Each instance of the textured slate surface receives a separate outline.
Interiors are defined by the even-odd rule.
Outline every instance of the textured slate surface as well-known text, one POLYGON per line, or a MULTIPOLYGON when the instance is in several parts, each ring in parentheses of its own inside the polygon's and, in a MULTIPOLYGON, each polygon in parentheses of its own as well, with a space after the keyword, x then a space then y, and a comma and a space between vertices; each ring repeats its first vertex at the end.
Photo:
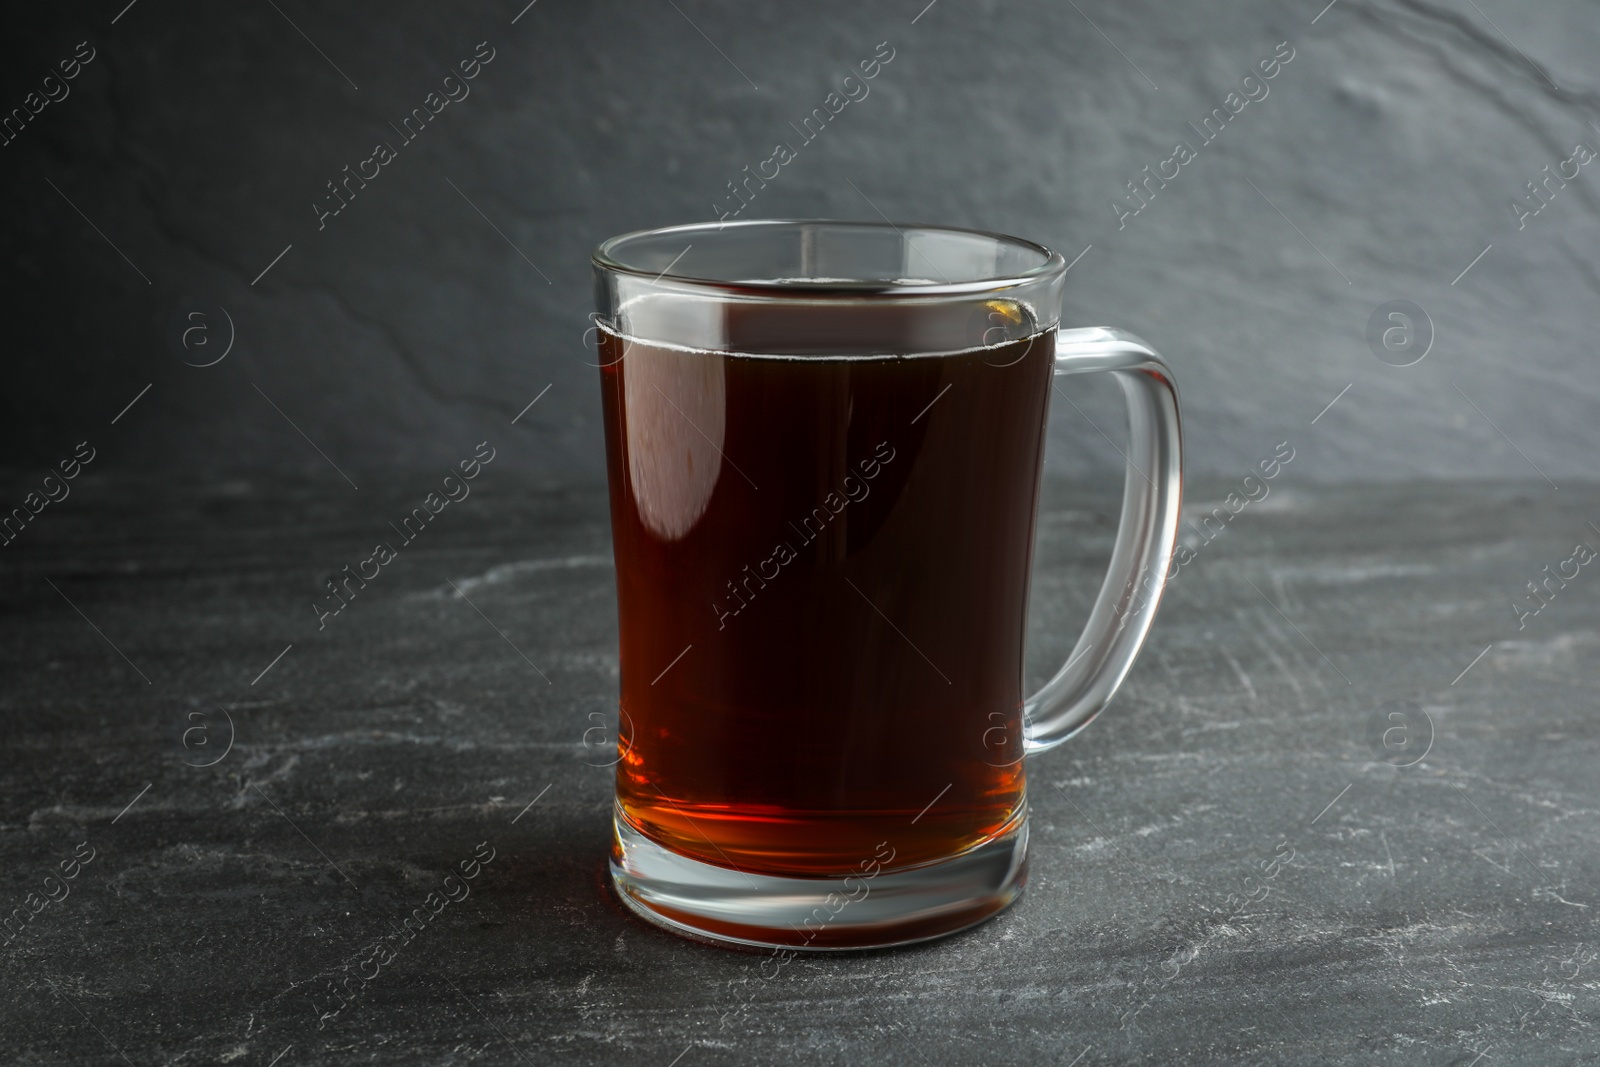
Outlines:
MULTIPOLYGON (((724 0, 339 5, 92 2, 13 11, 0 38, 0 113, 17 106, 84 39, 98 57, 0 153, 9 353, 0 375, 0 446, 12 461, 46 463, 153 383, 117 454, 131 466, 222 473, 320 463, 262 393, 353 476, 450 461, 480 423, 507 420, 548 385, 552 390, 517 426, 516 464, 548 483, 599 484, 599 417, 582 337, 590 304, 587 253, 599 239, 631 229, 711 218, 744 166, 757 164, 885 40, 896 57, 743 214, 919 219, 1017 232, 1084 256, 1070 275, 1068 323, 1132 328, 1171 356, 1184 389, 1193 471, 1226 477, 1304 423, 1345 386, 1358 423, 1305 476, 1322 481, 1527 476, 1524 454, 1555 481, 1589 472, 1597 441, 1592 309, 1599 289, 1600 186, 1588 165, 1521 229, 1510 204, 1583 142, 1600 148, 1599 21, 1581 0, 1315 0, 1182 3, 955 0, 755 6, 724 0), (451 104, 322 230, 312 204, 357 164, 483 40, 496 52, 463 101, 451 104), (1402 370, 1375 360, 1364 337, 1375 308, 1404 298, 1429 313, 1437 340, 1424 362, 1402 370), (238 344, 215 368, 185 367, 168 325, 198 302, 228 312, 238 344), (1208 145, 1192 132, 1283 41, 1295 57, 1208 145), (1113 203, 1182 139, 1199 155, 1121 230, 1113 203)), ((1064 472, 1092 477, 1118 461, 1088 421, 1068 411, 1053 431, 1053 456, 1064 472)))
MULTIPOLYGON (((22 1064, 620 1063, 1272 1063, 1577 1064, 1596 1060, 1600 742, 1592 699, 1600 614, 1588 567, 1519 631, 1510 605, 1542 567, 1566 559, 1600 513, 1600 487, 1504 485, 1317 489, 1297 480, 1299 458, 1179 573, 1147 650, 1115 707, 1070 745, 1031 762, 1032 882, 1018 907, 966 935, 905 951, 795 961, 773 976, 760 957, 691 944, 632 920, 603 889, 610 779, 584 735, 616 700, 615 615, 602 496, 530 489, 510 467, 492 467, 322 632, 309 605, 321 579, 357 557, 438 481, 426 472, 350 489, 326 471, 315 482, 142 478, 91 468, 10 547, 0 579, 0 902, 9 913, 84 841, 95 856, 0 954, 0 1059, 22 1064), (326 993, 484 841, 495 851, 462 900, 448 905, 334 1017, 326 993), (1405 768, 1368 739, 1371 711, 1391 701, 1414 701, 1434 735, 1426 757, 1405 768)), ((1115 492, 1052 479, 1041 515, 1030 674, 1040 681, 1069 646, 1111 543, 1115 492)), ((1206 482, 1188 498, 1198 519, 1230 489, 1206 482)))

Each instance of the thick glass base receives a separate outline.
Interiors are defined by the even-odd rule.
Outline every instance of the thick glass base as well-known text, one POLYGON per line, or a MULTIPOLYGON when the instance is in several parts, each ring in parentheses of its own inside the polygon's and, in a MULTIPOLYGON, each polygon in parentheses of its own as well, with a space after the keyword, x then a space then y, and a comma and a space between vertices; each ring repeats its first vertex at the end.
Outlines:
POLYGON ((614 815, 615 841, 611 863, 612 880, 622 901, 641 917, 682 935, 753 947, 785 948, 796 951, 840 951, 895 946, 944 936, 983 922, 1018 898, 1026 881, 1027 828, 1025 811, 997 836, 955 857, 910 869, 859 874, 840 879, 778 877, 744 872, 705 863, 673 853, 642 834, 619 811, 614 815))

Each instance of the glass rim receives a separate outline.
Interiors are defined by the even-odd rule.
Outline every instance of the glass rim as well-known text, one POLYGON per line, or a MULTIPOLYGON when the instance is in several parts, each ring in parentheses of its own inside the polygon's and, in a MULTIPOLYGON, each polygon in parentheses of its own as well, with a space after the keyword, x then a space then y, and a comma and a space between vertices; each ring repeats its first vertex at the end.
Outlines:
POLYGON ((691 223, 633 231, 608 238, 595 247, 590 262, 600 270, 661 283, 666 282, 730 294, 782 299, 809 299, 826 295, 891 297, 910 299, 1000 292, 1045 281, 1065 273, 1067 265, 1063 254, 1037 242, 993 231, 929 223, 811 218, 784 218, 691 223), (671 264, 665 271, 655 272, 623 262, 617 253, 620 246, 635 240, 673 235, 715 234, 724 230, 796 227, 821 225, 892 231, 904 239, 906 229, 975 236, 1035 252, 1042 258, 1040 264, 1025 271, 962 282, 927 283, 877 279, 845 280, 836 279, 750 280, 719 279, 674 272, 671 264))

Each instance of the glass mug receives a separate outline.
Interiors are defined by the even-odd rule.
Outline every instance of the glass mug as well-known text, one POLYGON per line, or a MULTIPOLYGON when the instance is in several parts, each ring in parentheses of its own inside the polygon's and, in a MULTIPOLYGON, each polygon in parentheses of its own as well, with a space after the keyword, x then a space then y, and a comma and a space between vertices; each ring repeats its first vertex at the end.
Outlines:
POLYGON ((594 252, 598 338, 619 615, 621 688, 611 877, 623 903, 644 918, 683 934, 745 945, 802 950, 855 949, 907 943, 951 933, 993 916, 1020 895, 1028 837, 1024 755, 1057 746, 1103 710, 1126 675, 1149 629, 1174 546, 1181 496, 1181 436, 1175 384, 1161 357, 1133 335, 1111 329, 1057 329, 1066 263, 1060 254, 1019 238, 952 228, 847 222, 771 220, 673 227, 611 238, 594 252), (1069 662, 1036 695, 1023 699, 1024 649, 1030 567, 1050 395, 1057 376, 1108 371, 1124 390, 1131 429, 1124 503, 1108 574, 1069 662))

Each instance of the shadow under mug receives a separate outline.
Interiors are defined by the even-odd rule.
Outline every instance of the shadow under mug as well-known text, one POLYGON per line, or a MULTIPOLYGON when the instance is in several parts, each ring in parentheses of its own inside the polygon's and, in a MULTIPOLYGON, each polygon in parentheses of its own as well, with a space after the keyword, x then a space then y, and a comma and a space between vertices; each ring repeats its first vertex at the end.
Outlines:
POLYGON ((1017 238, 953 228, 826 221, 759 221, 666 228, 608 239, 594 252, 598 337, 619 612, 621 697, 611 878, 622 900, 640 916, 680 933, 744 945, 820 950, 889 946, 948 934, 993 916, 1018 896, 1026 878, 1026 755, 1055 746, 1088 723, 1116 693, 1147 634, 1173 552, 1181 495, 1181 436, 1176 392, 1169 369, 1149 346, 1121 330, 1058 328, 1065 262, 1058 253, 1017 238), (1124 506, 1108 573, 1069 662, 1034 696, 1023 698, 1029 577, 1049 403, 1057 377, 1109 372, 1125 393, 1130 429, 1124 506))

